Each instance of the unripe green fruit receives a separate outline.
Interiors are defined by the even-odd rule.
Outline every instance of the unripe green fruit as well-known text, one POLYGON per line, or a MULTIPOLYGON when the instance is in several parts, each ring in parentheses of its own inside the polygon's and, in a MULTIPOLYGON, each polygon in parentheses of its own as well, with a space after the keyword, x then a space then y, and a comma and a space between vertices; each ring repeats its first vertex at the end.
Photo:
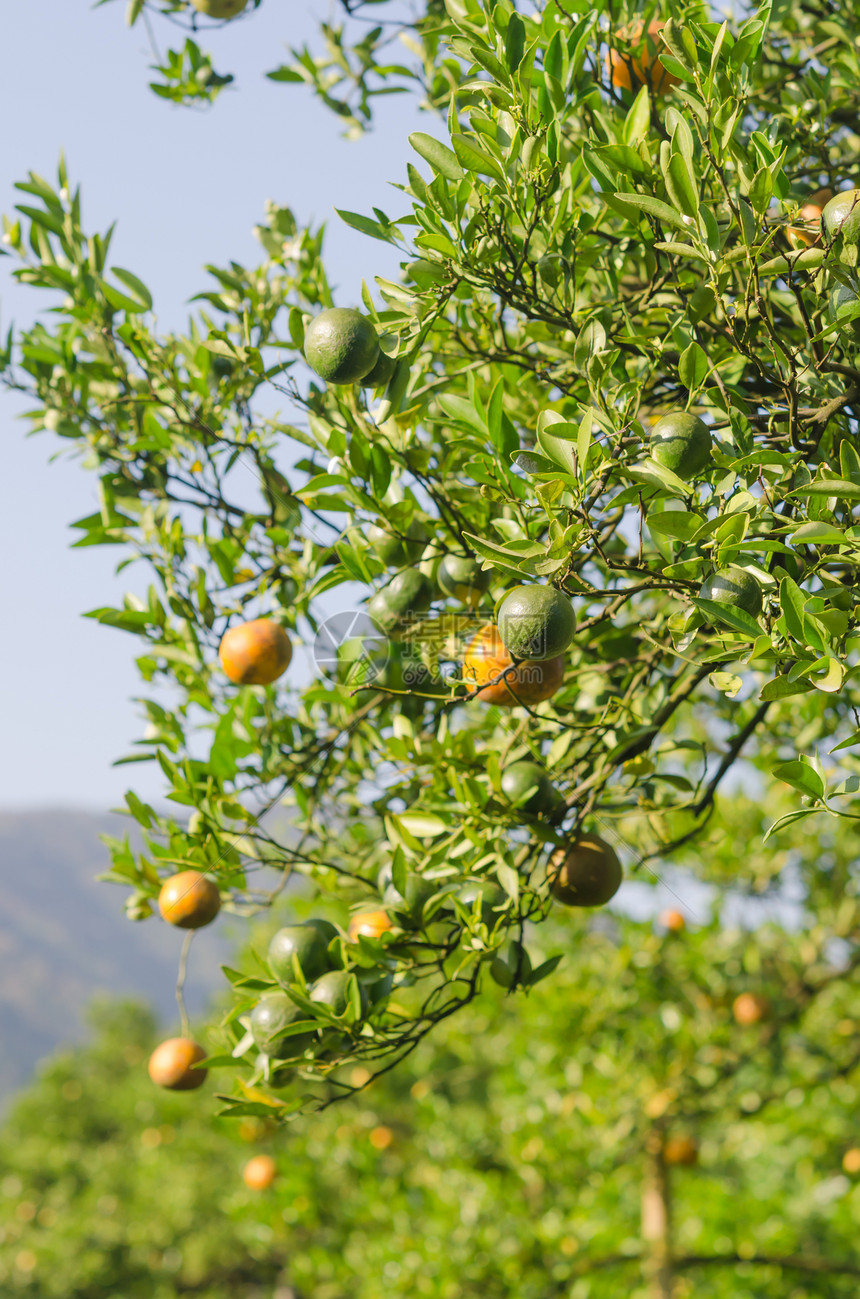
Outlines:
POLYGON ((575 614, 568 596, 550 586, 530 585, 514 587, 504 598, 498 610, 497 621, 498 630, 505 647, 514 659, 540 661, 554 658, 564 653, 572 641, 576 630, 575 614))
POLYGON ((717 571, 707 578, 700 589, 699 598, 743 610, 756 619, 761 612, 763 605, 762 590, 756 578, 746 570, 732 566, 717 571))
POLYGON ((312 1040, 312 1034, 298 1034, 294 1036, 278 1039, 277 1034, 287 1026, 306 1017, 285 993, 277 992, 264 996, 253 1008, 250 1018, 250 1030, 255 1043, 261 1051, 275 1059, 283 1059, 302 1054, 312 1040))
POLYGON ((380 349, 377 360, 373 367, 359 382, 361 387, 375 390, 386 387, 393 376, 397 363, 395 358, 388 355, 380 349))
POLYGON ((229 19, 236 16, 246 8, 248 0, 191 0, 192 6, 199 12, 206 16, 218 19, 229 19))
POLYGON ((409 524, 404 537, 382 526, 374 524, 368 529, 367 540, 378 556, 386 565, 397 567, 416 562, 420 557, 427 543, 427 535, 423 522, 419 519, 415 519, 409 524))
POLYGON ((376 365, 379 355, 378 336, 372 323, 357 310, 344 308, 333 308, 324 311, 314 318, 305 332, 304 352, 307 363, 317 375, 332 384, 348 384, 363 379, 376 365))
MULTIPOLYGON (((860 291, 855 287, 839 283, 830 290, 828 297, 828 313, 832 321, 838 321, 846 312, 848 308, 856 306, 860 300, 860 291)), ((840 332, 853 341, 860 340, 860 316, 856 315, 843 321, 843 328, 840 332)))
POLYGON ((503 771, 501 778, 501 788, 507 799, 521 810, 533 815, 551 812, 558 800, 557 792, 544 769, 534 762, 527 759, 514 763, 503 771), (530 789, 532 791, 528 798, 524 797, 530 789))
POLYGON ((653 428, 650 435, 650 452, 653 459, 686 481, 695 477, 703 471, 710 462, 712 441, 709 428, 700 418, 687 412, 670 413, 661 418, 653 428))
POLYGON ((589 907, 603 905, 615 895, 623 879, 622 867, 615 851, 608 843, 594 835, 581 835, 564 848, 553 854, 550 866, 550 877, 553 896, 564 905, 589 907))
MULTIPOLYGON (((337 1016, 343 1015, 348 1006, 348 981, 350 977, 348 971, 336 970, 323 975, 313 986, 310 992, 310 1001, 325 1005, 337 1016)), ((361 996, 362 1010, 366 1009, 366 994, 360 989, 361 996)))
POLYGON ((367 606, 368 615, 387 633, 396 634, 398 628, 413 615, 423 612, 430 606, 433 592, 430 581, 424 574, 414 569, 408 569, 394 577, 387 586, 371 598, 367 606))
POLYGON ((312 923, 283 927, 273 936, 268 949, 269 966, 275 978, 284 986, 294 983, 296 978, 292 959, 294 954, 306 979, 312 980, 323 974, 329 965, 327 948, 329 939, 312 923))
POLYGON ((490 585, 492 576, 491 571, 482 569, 480 562, 476 559, 446 554, 441 560, 437 570, 437 580, 440 590, 445 594, 473 607, 477 607, 490 585))
POLYGON ((835 195, 825 206, 822 213, 822 225, 827 242, 832 242, 838 234, 842 236, 843 244, 856 245, 860 242, 860 189, 850 189, 835 195))

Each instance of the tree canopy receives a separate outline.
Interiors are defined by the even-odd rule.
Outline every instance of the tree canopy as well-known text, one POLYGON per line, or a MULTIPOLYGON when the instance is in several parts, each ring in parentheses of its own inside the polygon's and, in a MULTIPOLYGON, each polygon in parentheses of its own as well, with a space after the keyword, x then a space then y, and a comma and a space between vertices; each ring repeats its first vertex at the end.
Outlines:
MULTIPOLYGON (((19 281, 47 291, 52 311, 6 344, 0 362, 6 385, 31 395, 33 428, 49 428, 98 475, 100 510, 76 523, 82 545, 113 545, 149 570, 151 585, 89 615, 139 638, 146 730, 128 761, 157 761, 174 815, 127 795, 128 810, 146 832, 143 854, 114 842, 111 878, 130 887, 129 916, 146 921, 167 875, 194 869, 217 881, 224 905, 243 915, 267 909, 296 876, 315 886, 315 915, 330 919, 325 997, 297 963, 286 994, 298 1014, 267 1052, 251 1030, 254 1006, 280 986, 263 956, 229 973, 234 996, 212 1064, 223 1067, 227 1112, 287 1118, 353 1090, 351 1070, 386 1071, 477 996, 488 974, 511 993, 552 976, 559 954, 543 942, 557 854, 596 832, 620 856, 627 877, 652 881, 681 850, 688 879, 745 893, 779 893, 795 882, 819 933, 854 947, 856 881, 822 864, 817 846, 852 812, 857 787, 857 504, 859 500, 856 192, 829 204, 857 167, 858 17, 814 5, 762 4, 746 21, 718 23, 704 6, 686 5, 657 29, 658 7, 446 0, 408 20, 384 3, 344 5, 349 20, 320 56, 301 51, 275 76, 305 81, 354 126, 369 122, 377 91, 414 92, 436 115, 415 135, 397 211, 339 215, 368 236, 368 280, 377 239, 402 251, 402 275, 364 288, 360 307, 392 365, 378 388, 321 382, 304 363, 306 330, 335 303, 322 258, 323 230, 299 228, 289 206, 271 203, 259 224, 260 265, 213 267, 186 332, 158 333, 147 286, 110 260, 110 233, 90 232, 63 163, 54 184, 31 173, 4 237, 19 281), (578 629, 558 661, 558 690, 487 703, 468 648, 492 642, 498 604, 519 584, 570 599, 578 629), (217 661, 224 632, 265 616, 313 652, 310 680, 294 665, 273 685, 234 685, 217 661), (505 770, 524 759, 540 765, 558 798, 547 812, 505 795, 505 770), (350 937, 349 914, 384 909, 388 928, 350 937), (391 35, 411 51, 407 64, 388 63, 391 35), (386 16, 379 29, 356 26, 370 10, 386 16), (733 821, 742 785, 755 800, 733 821)), ((180 0, 130 7, 139 18, 199 22, 180 0)), ((497 659, 496 686, 518 665, 497 659)))

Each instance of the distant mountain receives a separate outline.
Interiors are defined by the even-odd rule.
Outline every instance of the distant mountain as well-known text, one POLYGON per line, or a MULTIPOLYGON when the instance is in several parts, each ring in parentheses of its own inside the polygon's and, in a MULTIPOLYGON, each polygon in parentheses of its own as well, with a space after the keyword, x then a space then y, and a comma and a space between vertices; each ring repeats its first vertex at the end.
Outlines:
MULTIPOLYGON (((96 994, 127 995, 151 1002, 168 1029, 179 1031, 174 991, 182 935, 155 916, 137 924, 126 919, 123 908, 125 893, 121 887, 95 881, 95 876, 108 868, 108 854, 98 835, 123 836, 134 823, 117 815, 48 809, 24 812, 0 812, 0 1101, 28 1080, 38 1059, 62 1044, 78 1040, 86 1031, 86 1006, 96 994)), ((192 948, 185 996, 191 1016, 201 1013, 211 993, 225 985, 219 968, 244 932, 242 923, 223 915, 215 927, 199 932, 192 948)))

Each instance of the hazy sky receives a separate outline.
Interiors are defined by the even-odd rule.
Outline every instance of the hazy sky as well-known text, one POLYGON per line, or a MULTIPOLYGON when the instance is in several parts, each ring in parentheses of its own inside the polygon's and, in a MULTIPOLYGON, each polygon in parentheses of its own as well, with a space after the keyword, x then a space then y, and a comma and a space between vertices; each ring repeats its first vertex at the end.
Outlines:
MULTIPOLYGON (((343 12, 324 0, 267 0, 256 15, 212 33, 205 43, 218 70, 237 73, 237 81, 208 112, 179 109, 155 97, 147 86, 152 59, 143 27, 126 30, 123 0, 93 10, 85 0, 33 0, 7 6, 0 52, 0 119, 6 124, 0 151, 0 209, 8 214, 22 197, 12 187, 31 169, 54 181, 59 151, 64 149, 73 183, 82 185, 85 224, 102 231, 116 219, 112 258, 148 283, 162 327, 182 327, 189 297, 209 285, 201 264, 259 260, 260 250, 251 233, 268 197, 292 207, 300 221, 330 219, 326 261, 343 305, 357 303, 361 280, 396 273, 395 252, 348 229, 332 212, 333 206, 368 213, 373 205, 400 216, 405 201, 387 182, 404 180, 410 130, 441 131, 404 96, 384 100, 376 130, 358 142, 341 140, 339 123, 301 87, 267 82, 261 74, 281 61, 287 45, 313 38, 316 20, 343 12)), ((133 697, 140 687, 134 665, 138 639, 81 617, 85 610, 117 602, 136 578, 112 573, 120 553, 109 548, 69 549, 76 536, 67 525, 95 509, 95 478, 66 457, 48 463, 63 445, 48 434, 26 438, 28 424, 16 417, 25 405, 0 391, 3 472, 0 476, 0 552, 4 557, 0 713, 3 723, 0 763, 0 807, 15 808, 49 803, 103 808, 116 805, 128 784, 149 798, 162 790, 160 772, 150 764, 113 769, 112 760, 128 752, 141 729, 133 697)), ((0 326, 28 322, 50 299, 11 281, 12 258, 0 258, 0 326)))

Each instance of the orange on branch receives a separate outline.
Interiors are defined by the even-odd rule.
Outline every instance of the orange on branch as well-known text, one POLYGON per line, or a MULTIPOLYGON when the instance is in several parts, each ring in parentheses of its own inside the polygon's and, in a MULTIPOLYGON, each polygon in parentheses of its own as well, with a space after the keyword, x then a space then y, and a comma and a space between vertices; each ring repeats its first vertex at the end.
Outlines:
POLYGON ((680 79, 666 69, 658 56, 659 45, 658 36, 665 25, 664 21, 655 19, 648 25, 647 34, 643 35, 643 26, 641 22, 619 29, 614 38, 621 42, 621 48, 613 48, 606 54, 606 67, 613 85, 620 89, 636 92, 644 85, 648 84, 656 96, 663 96, 673 87, 680 84, 680 79))
POLYGON ((214 882, 198 871, 189 870, 175 874, 165 881, 160 891, 158 903, 162 919, 182 929, 198 929, 212 922, 220 910, 220 893, 214 882))
POLYGON ((686 923, 684 915, 679 911, 670 909, 662 912, 659 917, 659 924, 668 931, 676 933, 681 932, 685 929, 686 923))
POLYGON ((231 627, 222 638, 219 648, 219 657, 223 670, 231 681, 240 685, 268 685, 280 677, 289 665, 292 657, 292 646, 283 628, 272 619, 260 618, 231 627))
POLYGON ((698 1160, 698 1146, 696 1141, 688 1136, 676 1136, 667 1138, 663 1147, 663 1159, 665 1164, 672 1166, 694 1166, 698 1160))
POLYGON ((471 640, 466 650, 463 665, 463 677, 470 690, 483 686, 476 698, 485 703, 514 708, 518 703, 532 705, 550 698, 562 685, 566 661, 564 654, 540 661, 528 660, 520 663, 502 679, 498 679, 505 670, 513 667, 513 660, 504 645, 495 624, 486 624, 471 640))
POLYGON ((167 1089, 181 1091, 198 1089, 204 1083, 208 1070, 193 1067, 206 1057, 206 1053, 202 1046, 187 1038, 180 1037, 164 1040, 151 1055, 148 1066, 149 1077, 157 1085, 167 1089))
POLYGON ((786 227, 786 236, 790 245, 797 249, 817 243, 821 233, 821 220, 823 209, 833 196, 832 189, 824 188, 814 192, 800 208, 799 216, 804 225, 786 227))
POLYGON ((552 856, 549 869, 550 886, 555 899, 565 905, 588 907, 604 905, 613 897, 620 887, 623 876, 621 864, 613 848, 598 836, 582 834, 571 841, 568 846, 557 850, 552 856))
POLYGON ((245 1185, 251 1190, 264 1190, 271 1186, 277 1174, 277 1167, 273 1158, 268 1155, 262 1154, 253 1157, 245 1164, 242 1175, 245 1185))
POLYGON ((768 1017, 770 1009, 770 1003, 767 997, 754 993, 745 992, 739 995, 733 1003, 733 1016, 737 1024, 744 1026, 754 1025, 764 1020, 768 1017))
POLYGON ((377 938, 392 927, 390 918, 384 910, 376 910, 358 914, 350 920, 348 928, 348 935, 350 942, 356 942, 361 935, 371 938, 377 938))

